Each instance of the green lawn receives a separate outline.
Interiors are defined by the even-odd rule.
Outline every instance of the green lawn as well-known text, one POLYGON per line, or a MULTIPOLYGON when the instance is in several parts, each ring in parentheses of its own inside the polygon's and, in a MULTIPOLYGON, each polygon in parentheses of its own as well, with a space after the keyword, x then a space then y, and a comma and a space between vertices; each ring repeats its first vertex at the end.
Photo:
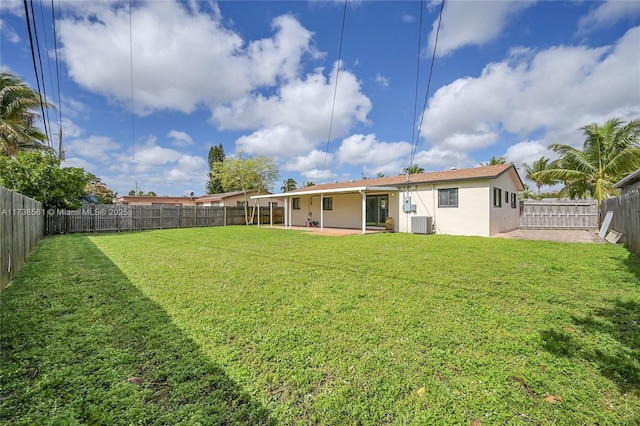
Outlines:
POLYGON ((435 235, 385 234, 332 237, 268 228, 227 227, 88 236, 73 235, 50 237, 41 242, 18 277, 0 296, 0 423, 31 424, 318 424, 322 425, 437 424, 562 424, 640 424, 640 260, 620 246, 559 243, 435 235))

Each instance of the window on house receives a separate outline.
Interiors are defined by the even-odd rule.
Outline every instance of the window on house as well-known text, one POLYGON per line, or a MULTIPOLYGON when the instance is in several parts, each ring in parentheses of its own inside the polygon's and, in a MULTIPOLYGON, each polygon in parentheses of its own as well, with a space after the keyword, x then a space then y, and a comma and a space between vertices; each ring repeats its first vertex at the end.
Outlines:
POLYGON ((278 207, 278 203, 276 202, 269 202, 269 206, 274 208, 278 207))
POLYGON ((246 203, 245 201, 237 201, 237 207, 244 207, 246 203))
POLYGON ((293 198, 292 201, 292 208, 295 210, 300 210, 301 208, 301 199, 299 198, 293 198))
POLYGON ((323 198, 323 210, 332 210, 333 208, 333 198, 331 197, 325 197, 327 198, 323 198))
POLYGON ((438 207, 458 207, 458 188, 448 188, 446 189, 438 189, 438 207))
POLYGON ((516 193, 511 193, 511 207, 513 208, 517 208, 517 197, 516 193))
POLYGON ((502 205, 502 190, 499 188, 493 188, 493 206, 496 207, 501 207, 502 205))
POLYGON ((505 204, 508 204, 510 199, 509 196, 509 192, 505 190, 504 196, 505 204))

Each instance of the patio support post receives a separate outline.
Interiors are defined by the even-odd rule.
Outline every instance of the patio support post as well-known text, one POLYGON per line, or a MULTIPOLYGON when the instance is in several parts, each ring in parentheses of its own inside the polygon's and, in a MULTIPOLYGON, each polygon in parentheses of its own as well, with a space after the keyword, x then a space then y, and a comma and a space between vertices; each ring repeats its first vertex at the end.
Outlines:
POLYGON ((320 229, 323 230, 323 225, 324 207, 323 209, 324 204, 323 199, 324 201, 324 195, 325 194, 321 193, 320 202, 320 229))
POLYGON ((270 227, 273 227, 273 202, 269 202, 269 206, 270 210, 269 215, 270 213, 270 227))
POLYGON ((360 191, 360 192, 362 196, 362 234, 366 234, 366 191, 360 191))
POLYGON ((290 218, 291 218, 290 205, 290 197, 285 197, 284 202, 285 200, 285 210, 284 214, 285 214, 284 222, 285 227, 291 227, 290 218))
POLYGON ((257 227, 260 227, 260 218, 261 212, 260 208, 260 204, 258 201, 257 210, 257 227))

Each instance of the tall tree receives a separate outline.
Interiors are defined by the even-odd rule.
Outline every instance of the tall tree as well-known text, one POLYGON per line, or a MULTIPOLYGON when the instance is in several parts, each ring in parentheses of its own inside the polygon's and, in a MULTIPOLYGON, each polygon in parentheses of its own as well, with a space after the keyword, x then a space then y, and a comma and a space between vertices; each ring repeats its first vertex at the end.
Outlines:
POLYGON ((282 192, 286 192, 295 190, 297 188, 297 184, 295 180, 292 178, 288 178, 283 182, 283 186, 281 188, 282 192))
POLYGON ((482 163, 481 162, 481 166, 489 166, 506 164, 506 159, 503 157, 498 157, 492 156, 489 161, 482 163))
POLYGON ((585 138, 582 150, 564 144, 552 144, 548 148, 559 154, 559 158, 550 165, 548 169, 532 174, 532 178, 555 179, 564 182, 565 186, 559 193, 572 198, 591 197, 597 200, 599 208, 603 199, 619 194, 613 185, 623 177, 640 167, 640 119, 632 120, 626 123, 617 118, 611 118, 601 126, 595 123, 582 127, 585 138))
POLYGON ((42 202, 45 209, 75 209, 81 206, 81 198, 84 193, 85 186, 89 183, 91 178, 82 168, 60 167, 60 160, 43 151, 18 152, 13 158, 5 155, 0 155, 0 185, 42 202))
POLYGON ((223 147, 224 145, 220 144, 215 146, 210 147, 208 155, 209 171, 208 176, 208 180, 206 186, 206 192, 209 194, 216 194, 223 193, 224 190, 221 178, 215 171, 215 165, 221 163, 225 160, 225 155, 223 147))
MULTIPOLYGON (((39 94, 28 86, 12 73, 2 72, 0 76, 0 153, 10 156, 15 156, 18 152, 25 151, 46 149, 47 147, 44 143, 48 137, 34 124, 41 118, 37 112, 41 105, 41 100, 39 94)), ((53 107, 49 103, 44 103, 42 107, 53 107)))
POLYGON ((530 180, 535 182, 539 195, 541 192, 541 187, 545 185, 552 185, 557 184, 558 180, 536 174, 548 169, 551 164, 551 160, 543 156, 541 158, 533 162, 532 166, 528 165, 527 163, 523 163, 526 173, 526 178, 530 180))
POLYGON ((308 181, 304 182, 302 186, 305 187, 315 186, 316 185, 315 182, 311 181, 308 181))
POLYGON ((224 191, 243 191, 245 199, 244 205, 245 217, 245 222, 247 225, 253 223, 253 218, 257 202, 253 205, 251 214, 249 217, 250 194, 259 194, 266 191, 273 186, 278 178, 279 174, 278 168, 270 158, 264 156, 250 157, 240 157, 227 158, 222 162, 214 163, 214 172, 221 180, 224 191))
POLYGON ((414 164, 409 167, 405 167, 403 170, 403 174, 415 174, 424 173, 425 171, 425 169, 416 164, 414 164))

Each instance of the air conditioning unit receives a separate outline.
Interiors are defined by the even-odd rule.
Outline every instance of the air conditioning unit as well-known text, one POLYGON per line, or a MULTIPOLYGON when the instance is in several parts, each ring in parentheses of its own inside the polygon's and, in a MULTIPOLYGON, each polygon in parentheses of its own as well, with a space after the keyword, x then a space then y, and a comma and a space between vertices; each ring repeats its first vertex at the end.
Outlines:
POLYGON ((414 234, 421 234, 425 235, 433 233, 433 218, 429 216, 412 216, 411 219, 411 232, 414 234))

